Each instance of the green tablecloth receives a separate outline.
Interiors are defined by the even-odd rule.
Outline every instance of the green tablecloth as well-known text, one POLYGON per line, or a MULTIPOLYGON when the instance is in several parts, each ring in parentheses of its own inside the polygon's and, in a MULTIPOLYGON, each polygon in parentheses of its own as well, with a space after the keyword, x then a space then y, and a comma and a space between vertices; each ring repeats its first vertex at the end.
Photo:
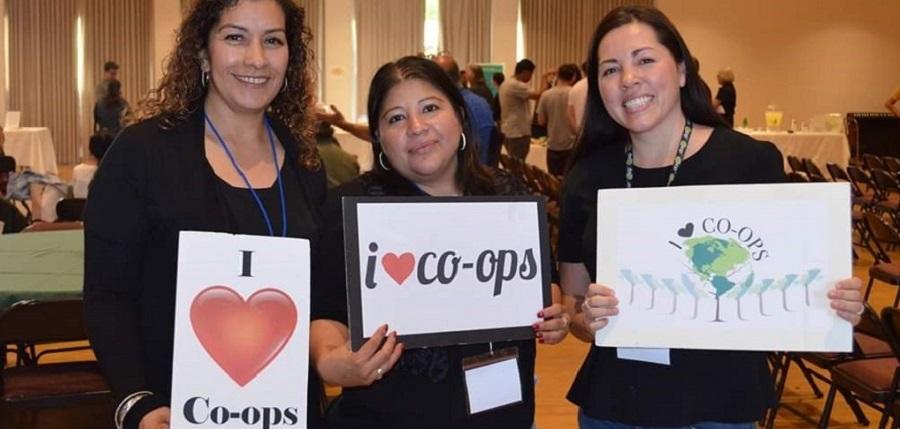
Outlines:
POLYGON ((83 282, 84 248, 83 230, 67 230, 0 235, 0 309, 5 309, 17 301, 29 299, 53 300, 79 298, 82 296, 83 282))

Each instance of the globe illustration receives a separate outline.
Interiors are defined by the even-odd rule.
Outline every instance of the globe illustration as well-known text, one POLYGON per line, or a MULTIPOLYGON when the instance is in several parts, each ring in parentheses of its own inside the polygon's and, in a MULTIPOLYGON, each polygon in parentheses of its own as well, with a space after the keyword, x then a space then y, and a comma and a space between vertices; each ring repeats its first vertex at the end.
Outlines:
POLYGON ((719 298, 740 283, 750 274, 749 270, 739 270, 749 261, 750 252, 734 239, 726 239, 707 236, 688 239, 684 242, 683 248, 691 268, 695 274, 713 289, 709 292, 714 293, 717 302, 716 321, 722 321, 719 317, 719 298))

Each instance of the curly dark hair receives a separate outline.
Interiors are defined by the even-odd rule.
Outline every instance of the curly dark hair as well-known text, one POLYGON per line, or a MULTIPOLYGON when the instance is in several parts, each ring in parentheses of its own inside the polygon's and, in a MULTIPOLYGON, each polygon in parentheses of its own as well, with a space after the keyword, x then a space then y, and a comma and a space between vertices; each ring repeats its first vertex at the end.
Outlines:
MULTIPOLYGON (((201 54, 208 46, 209 35, 226 9, 233 7, 241 0, 197 0, 179 28, 175 49, 166 59, 165 72, 158 87, 152 90, 139 102, 134 121, 138 121, 152 117, 159 117, 163 127, 168 128, 186 120, 196 109, 201 108, 207 93, 207 87, 202 84, 201 54)), ((315 170, 321 166, 313 138, 315 125, 313 115, 314 95, 312 90, 314 81, 313 56, 310 50, 312 36, 305 24, 305 11, 291 0, 273 0, 280 6, 285 15, 286 37, 289 50, 289 62, 285 77, 288 87, 279 92, 268 108, 268 113, 286 125, 300 145, 299 164, 305 168, 315 170)))

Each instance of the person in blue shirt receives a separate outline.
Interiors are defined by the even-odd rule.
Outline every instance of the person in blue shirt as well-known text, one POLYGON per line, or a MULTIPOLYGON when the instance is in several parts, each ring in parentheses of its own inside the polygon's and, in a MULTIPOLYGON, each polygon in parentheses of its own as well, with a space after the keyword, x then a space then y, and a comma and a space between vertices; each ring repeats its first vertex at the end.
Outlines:
POLYGON ((462 86, 461 78, 462 76, 457 62, 450 55, 439 55, 434 60, 450 77, 460 90, 470 117, 470 121, 473 131, 477 137, 478 141, 476 142, 478 158, 481 163, 487 165, 489 160, 489 150, 492 136, 495 126, 493 119, 493 114, 490 105, 481 97, 472 91, 462 86))

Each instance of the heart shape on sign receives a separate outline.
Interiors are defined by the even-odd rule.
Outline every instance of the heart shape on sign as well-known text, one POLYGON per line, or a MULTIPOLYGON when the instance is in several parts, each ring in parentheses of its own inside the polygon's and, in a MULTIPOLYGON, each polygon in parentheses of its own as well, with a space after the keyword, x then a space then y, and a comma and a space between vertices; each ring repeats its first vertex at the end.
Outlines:
POLYGON ((676 233, 681 237, 688 238, 692 236, 694 227, 693 223, 688 222, 684 227, 679 229, 676 233))
POLYGON ((297 322, 297 310, 291 298, 281 290, 269 288, 256 291, 246 301, 230 287, 218 285, 206 288, 196 295, 190 309, 190 317, 193 329, 200 343, 212 358, 241 388, 251 381, 277 357, 292 336, 297 322))
POLYGON ((399 255, 399 256, 393 253, 387 253, 382 258, 382 265, 385 271, 398 285, 402 285, 412 272, 415 264, 415 258, 413 254, 409 252, 406 252, 399 255))

